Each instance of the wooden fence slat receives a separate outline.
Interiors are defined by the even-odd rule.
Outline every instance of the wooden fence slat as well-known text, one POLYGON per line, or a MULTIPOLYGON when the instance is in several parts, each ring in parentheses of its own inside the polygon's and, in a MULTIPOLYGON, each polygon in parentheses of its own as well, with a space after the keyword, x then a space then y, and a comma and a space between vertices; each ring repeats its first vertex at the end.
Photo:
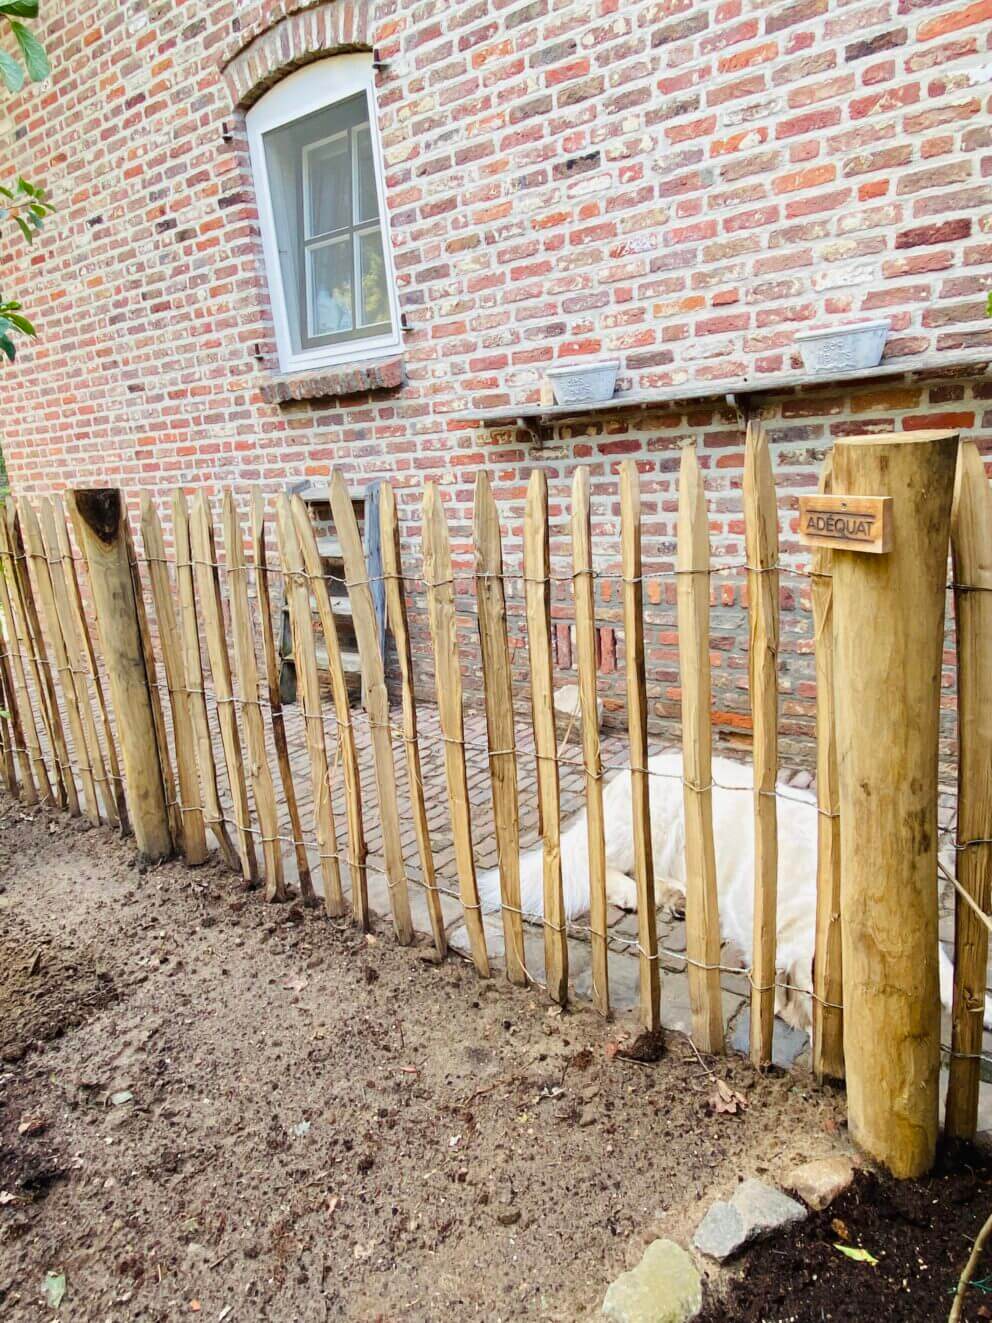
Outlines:
POLYGON ((147 634, 123 494, 118 488, 75 490, 69 494, 69 506, 79 512, 80 548, 87 562, 95 618, 110 685, 127 786, 129 813, 139 851, 153 861, 170 856, 174 841, 168 804, 171 797, 162 764, 163 748, 154 711, 156 692, 146 639, 147 634))
POLYGON ((589 467, 579 466, 573 478, 571 520, 577 665, 579 681, 587 822, 587 847, 589 860, 592 997, 596 1009, 604 1016, 610 1013, 606 881, 605 828, 597 684, 594 570, 593 566, 589 467))
POLYGON ((249 773, 261 836, 265 881, 265 900, 270 903, 287 899, 283 868, 276 795, 266 750, 264 725, 259 697, 259 681, 248 589, 248 579, 241 519, 235 503, 233 491, 229 488, 224 492, 223 521, 235 662, 241 694, 249 773))
POLYGON ((713 823, 710 634, 710 547, 706 496, 694 444, 682 449, 680 469, 677 556, 677 601, 680 666, 685 827, 687 968, 694 1041, 702 1052, 721 1053, 725 1044, 719 967, 721 947, 718 892, 713 823))
POLYGON ((489 978, 490 968, 478 891, 473 849, 465 754, 462 685, 457 638, 453 572, 447 523, 436 484, 428 481, 424 489, 422 530, 424 570, 434 659, 438 709, 444 748, 446 780, 461 900, 473 961, 480 976, 489 978))
POLYGON ((623 586, 624 637, 631 777, 635 880, 637 884, 640 979, 640 1019, 645 1028, 652 1031, 660 1029, 660 965, 658 955, 654 869, 651 833, 647 727, 647 694, 645 669, 639 472, 634 461, 624 461, 621 467, 621 543, 623 586))
MULTIPOLYGON (((834 703, 832 551, 817 546, 811 560, 811 600, 814 622, 816 682, 817 791, 818 817, 816 934, 813 971, 812 1032, 812 1065, 818 1079, 844 1079, 843 1036, 843 1012, 839 1008, 843 1000, 842 959, 840 842, 841 829, 834 703)), ((832 460, 829 455, 824 463, 819 486, 820 493, 829 494, 832 490, 832 460)))
POLYGON ((44 685, 32 644, 23 604, 20 582, 11 546, 7 519, 0 510, 0 591, 3 595, 1 601, 10 623, 15 644, 15 678, 23 700, 22 720, 33 737, 32 749, 36 781, 43 798, 50 803, 65 803, 55 755, 55 743, 49 716, 44 685), (53 760, 53 775, 49 775, 41 742, 43 731, 53 760), (38 723, 31 695, 31 683, 36 695, 38 723))
POLYGON ((72 520, 78 546, 82 546, 82 536, 78 526, 78 511, 72 505, 67 513, 61 498, 56 495, 54 503, 59 550, 66 573, 66 580, 77 630, 84 647, 89 670, 89 676, 97 700, 107 757, 107 765, 116 812, 116 823, 122 832, 130 830, 124 782, 121 771, 116 742, 93 640, 83 603, 76 563, 68 533, 68 519, 72 520))
POLYGON ((775 998, 777 918, 777 841, 778 699, 779 595, 777 500, 769 448, 764 429, 756 422, 748 422, 745 448, 744 507, 750 630, 749 681, 753 728, 755 847, 755 876, 750 1034, 750 1056, 756 1066, 771 1062, 775 998))
POLYGON ((186 861, 191 867, 205 863, 208 855, 197 768, 189 688, 166 560, 164 540, 160 520, 150 496, 146 493, 142 496, 141 523, 144 550, 146 556, 172 716, 180 801, 182 847, 186 861))
MULTIPOLYGON (((6 526, 0 517, 0 613, 6 623, 7 639, 13 696, 8 695, 9 700, 17 706, 23 739, 27 749, 32 771, 31 779, 25 778, 27 803, 35 803, 39 795, 45 801, 54 802, 54 795, 43 754, 25 668, 21 633, 13 602, 15 590, 5 537, 6 526), (28 797, 33 789, 35 798, 28 797)), ((39 693, 39 705, 43 702, 39 693)))
POLYGON ((338 845, 326 751, 315 640, 308 582, 305 574, 298 533, 289 499, 284 493, 276 497, 277 533, 290 617, 295 665, 302 702, 307 743, 312 776, 314 822, 320 856, 325 909, 330 916, 338 917, 346 913, 338 856, 338 845))
POLYGON ((12 655, 10 648, 10 633, 5 640, 2 635, 3 618, 0 614, 0 711, 7 713, 4 717, 4 746, 6 779, 9 791, 29 805, 37 803, 37 793, 32 774, 30 754, 25 739, 19 706, 13 680, 12 655), (20 768, 20 779, 16 769, 19 762, 20 768))
POLYGON ((351 716, 350 700, 341 655, 336 626, 315 533, 307 508, 299 496, 294 496, 291 502, 303 563, 315 600, 328 654, 328 667, 337 723, 337 731, 343 771, 352 894, 352 909, 356 922, 367 932, 370 928, 367 883, 367 845, 364 830, 360 771, 351 716))
POLYGON ((65 561, 62 556, 56 521, 56 514, 51 501, 44 497, 39 500, 40 528, 72 685, 80 718, 87 760, 93 772, 93 779, 102 799, 106 818, 111 825, 119 825, 115 799, 98 737, 89 690, 89 667, 72 602, 65 561))
POLYGON ((73 746, 74 761, 79 770, 82 787, 82 803, 85 815, 92 824, 100 825, 101 819, 93 769, 84 735, 74 676, 67 650, 59 611, 38 517, 30 502, 22 499, 17 504, 27 552, 34 566, 34 574, 40 606, 57 671, 73 746))
POLYGON ((233 803, 237 845, 242 875, 246 883, 254 884, 257 879, 257 862, 251 825, 241 743, 235 709, 230 660, 227 646, 213 523, 206 493, 200 490, 193 501, 190 523, 191 544, 198 598, 203 616, 210 669, 212 674, 225 760, 233 803))
POLYGON ((568 951, 560 843, 560 795, 555 718, 550 603, 550 560, 546 472, 535 468, 531 476, 526 497, 524 527, 524 574, 533 724, 542 834, 545 974, 549 994, 556 1003, 565 1005, 568 995, 568 951))
POLYGON ((330 485, 330 498, 335 530, 342 549, 346 581, 359 653, 371 733, 373 759, 382 831, 386 873, 396 936, 401 945, 413 943, 414 933, 400 831, 388 694, 376 612, 369 581, 369 573, 352 500, 340 471, 334 470, 330 485))
POLYGON ((250 518, 256 570, 256 582, 271 725, 281 782, 289 816, 294 845, 301 900, 305 906, 313 906, 316 902, 290 759, 279 682, 279 665, 272 623, 272 613, 266 533, 265 498, 257 487, 252 491, 250 518))
POLYGON ((166 798, 172 841, 174 848, 182 839, 182 812, 179 804, 171 760, 157 665, 145 602, 144 589, 129 519, 125 510, 123 515, 122 532, 131 570, 135 612, 148 680, 148 693, 155 733, 158 745, 161 774, 166 798))
POLYGON ((80 812, 79 796, 72 769, 50 661, 29 572, 21 522, 14 501, 7 501, 7 526, 6 530, 16 586, 25 628, 25 641, 35 679, 40 708, 44 716, 54 767, 59 805, 77 817, 80 812))
POLYGON ((443 910, 436 880, 422 777, 413 678, 412 653, 406 613, 399 531, 394 491, 388 483, 383 482, 379 487, 381 547, 386 606, 398 656, 401 678, 404 747, 411 804, 428 909, 436 949, 441 959, 448 953, 443 910))
POLYGON ((190 525, 185 493, 180 489, 173 493, 172 508, 180 634, 195 745, 205 823, 215 837, 227 867, 240 872, 240 860, 225 823, 219 795, 217 771, 207 709, 197 613, 193 560, 190 539, 190 525))
POLYGON ((517 761, 511 667, 507 630, 501 535, 499 516, 487 473, 480 469, 476 480, 474 511, 474 535, 476 566, 476 591, 497 852, 500 881, 507 978, 516 985, 528 983, 524 954, 523 920, 521 912, 520 847, 517 761))
MULTIPOLYGON (((985 915, 992 907, 992 816, 992 694, 988 680, 992 664, 992 496, 981 456, 974 443, 966 442, 959 453, 952 526, 958 678, 959 747, 958 786, 958 842, 966 847, 957 852, 958 883, 985 915)), ((977 1122, 989 930, 965 899, 956 893, 954 979, 951 1052, 944 1129, 950 1138, 974 1139, 977 1122)))

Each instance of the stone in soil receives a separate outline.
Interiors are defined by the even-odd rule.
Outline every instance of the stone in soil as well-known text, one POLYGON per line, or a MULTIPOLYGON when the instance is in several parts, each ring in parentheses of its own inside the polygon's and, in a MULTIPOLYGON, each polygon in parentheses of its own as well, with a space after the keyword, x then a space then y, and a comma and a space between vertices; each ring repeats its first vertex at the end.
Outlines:
MULTIPOLYGON (((774 1019, 772 1053, 772 1063, 783 1069, 791 1068, 809 1045, 809 1036, 806 1031, 792 1028, 777 1017, 774 1019)), ((750 1045, 749 1036, 750 1008, 748 1006, 735 1023, 730 1045, 732 1050, 747 1055, 750 1045)))
POLYGON ((818 1211, 825 1208, 851 1185, 854 1173, 854 1163, 842 1154, 827 1158, 808 1162, 794 1169, 784 1181, 785 1188, 792 1191, 811 1208, 818 1211))
POLYGON ((702 1291, 700 1275, 691 1258, 680 1246, 667 1239, 658 1239, 648 1246, 636 1267, 620 1275, 608 1288, 602 1306, 602 1317, 617 1323, 684 1323, 696 1317, 702 1306, 702 1291))
POLYGON ((808 1214, 802 1204, 758 1180, 750 1178, 739 1186, 729 1202, 717 1201, 710 1207, 696 1231, 693 1241, 694 1248, 710 1257, 722 1262, 737 1253, 751 1242, 775 1230, 802 1222, 808 1214))

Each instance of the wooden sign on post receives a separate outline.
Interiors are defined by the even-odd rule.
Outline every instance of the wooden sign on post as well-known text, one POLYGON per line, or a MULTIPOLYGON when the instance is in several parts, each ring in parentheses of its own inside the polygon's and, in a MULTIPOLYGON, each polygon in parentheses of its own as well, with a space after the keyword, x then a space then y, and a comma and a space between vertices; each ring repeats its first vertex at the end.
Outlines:
POLYGON ((844 550, 858 550, 875 554, 888 553, 891 548, 891 497, 863 497, 817 494, 799 497, 799 537, 803 545, 844 550))

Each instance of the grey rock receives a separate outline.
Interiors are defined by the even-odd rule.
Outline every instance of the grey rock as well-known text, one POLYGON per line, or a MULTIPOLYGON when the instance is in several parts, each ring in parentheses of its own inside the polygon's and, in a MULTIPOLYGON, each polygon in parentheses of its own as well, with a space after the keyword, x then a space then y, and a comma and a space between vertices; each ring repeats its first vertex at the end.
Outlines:
POLYGON ((620 1275, 608 1288, 602 1306, 602 1317, 616 1323, 686 1323, 697 1316, 702 1306, 702 1290, 699 1272, 687 1252, 670 1240, 660 1239, 649 1244, 636 1267, 620 1275))
POLYGON ((792 1191, 812 1209, 823 1210, 848 1188, 853 1180, 854 1166, 850 1159, 842 1155, 835 1156, 808 1162, 794 1169, 784 1181, 785 1187, 792 1191))
MULTIPOLYGON (((783 1069, 789 1069, 809 1046, 809 1037, 805 1031, 792 1028, 776 1016, 773 1029, 772 1060, 773 1064, 783 1069)), ((749 1034, 750 1008, 746 1007, 735 1024, 730 1047, 735 1051, 746 1054, 750 1051, 749 1034)))
POLYGON ((758 1180, 750 1179, 740 1185, 729 1202, 717 1201, 709 1209, 696 1231, 693 1244, 699 1251, 719 1261, 727 1259, 751 1242, 773 1231, 803 1221, 808 1214, 802 1204, 758 1180))

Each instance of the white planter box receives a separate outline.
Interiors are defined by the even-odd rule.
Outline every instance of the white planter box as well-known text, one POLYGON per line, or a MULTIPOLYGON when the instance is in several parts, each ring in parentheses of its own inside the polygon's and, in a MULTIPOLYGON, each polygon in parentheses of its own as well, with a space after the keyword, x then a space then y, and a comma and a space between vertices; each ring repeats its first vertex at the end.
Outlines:
POLYGON ((620 365, 619 359, 574 364, 548 369, 545 374, 552 385, 557 403, 561 405, 578 405, 603 402, 613 397, 620 365))
POLYGON ((890 319, 881 319, 816 331, 797 332, 795 339, 802 355, 804 366, 809 373, 818 375, 874 368, 881 362, 884 347, 891 324, 890 319))

